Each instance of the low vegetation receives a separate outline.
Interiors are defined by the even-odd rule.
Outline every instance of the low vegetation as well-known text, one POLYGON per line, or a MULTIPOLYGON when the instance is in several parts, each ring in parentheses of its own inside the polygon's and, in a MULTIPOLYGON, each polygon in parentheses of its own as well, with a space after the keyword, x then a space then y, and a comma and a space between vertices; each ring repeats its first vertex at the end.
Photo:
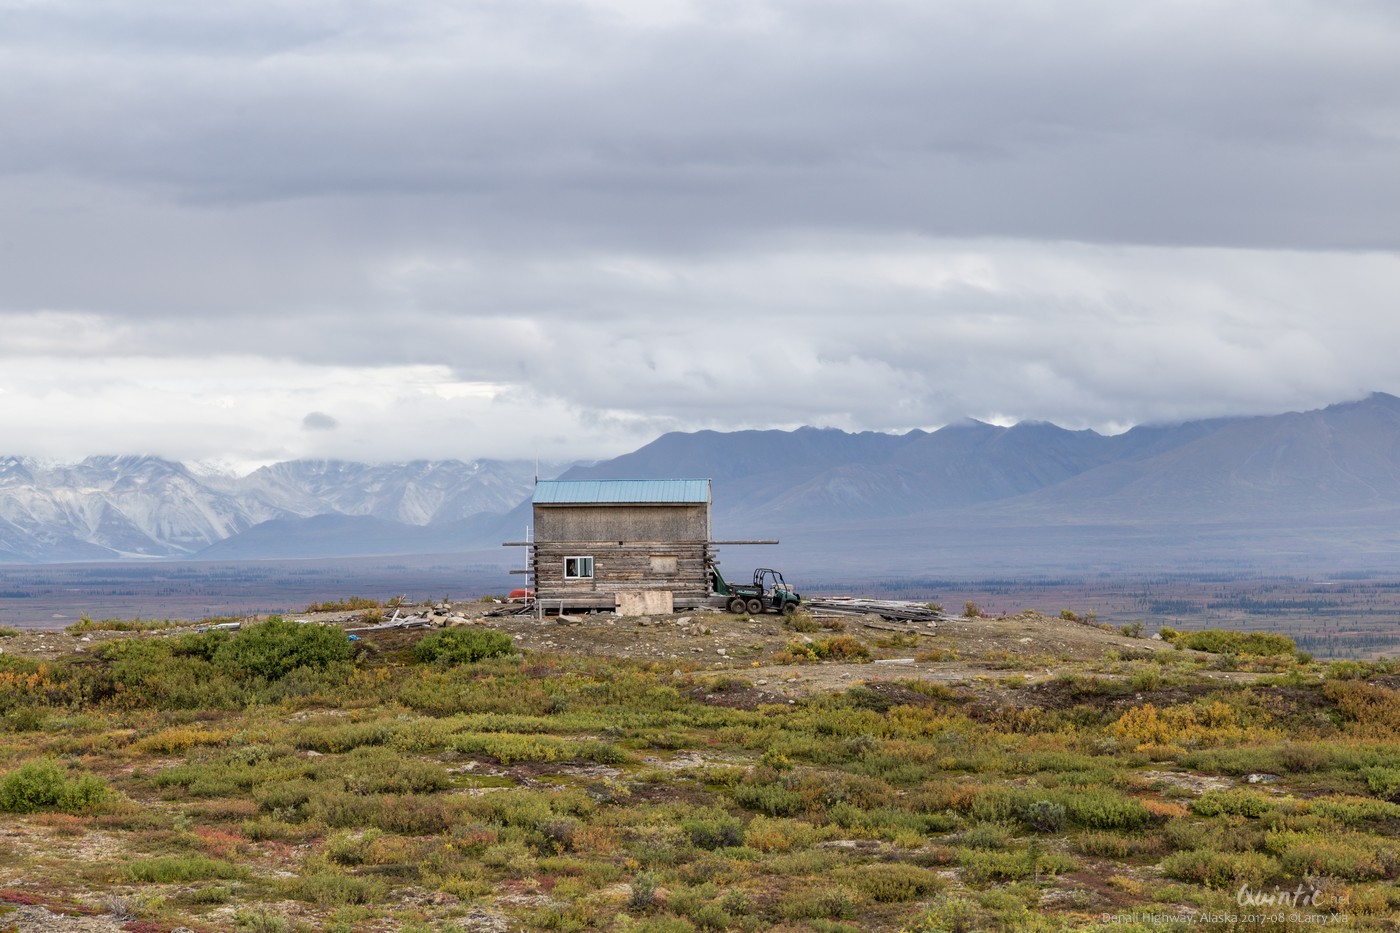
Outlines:
POLYGON ((828 630, 804 616, 782 630, 778 654, 714 671, 695 664, 520 651, 506 633, 473 626, 368 648, 333 627, 275 619, 234 632, 164 632, 113 640, 54 662, 0 655, 0 802, 9 835, 0 855, 0 928, 9 907, 38 902, 66 912, 109 912, 118 898, 128 929, 349 930, 468 928, 588 931, 1119 931, 1197 929, 1193 917, 1247 914, 1240 893, 1306 892, 1310 901, 1267 929, 1300 931, 1336 921, 1356 930, 1387 930, 1400 909, 1400 699, 1389 664, 1319 665, 1254 634, 1196 633, 1212 655, 1167 650, 1088 663, 1004 652, 970 661, 953 645, 918 645, 911 635, 828 630), (747 664, 803 664, 802 675, 840 665, 850 679, 788 702, 760 692, 747 664), (973 670, 961 683, 899 678, 909 669, 872 663, 890 651, 973 670), (1241 682, 1212 679, 1222 667, 1247 673, 1241 682))

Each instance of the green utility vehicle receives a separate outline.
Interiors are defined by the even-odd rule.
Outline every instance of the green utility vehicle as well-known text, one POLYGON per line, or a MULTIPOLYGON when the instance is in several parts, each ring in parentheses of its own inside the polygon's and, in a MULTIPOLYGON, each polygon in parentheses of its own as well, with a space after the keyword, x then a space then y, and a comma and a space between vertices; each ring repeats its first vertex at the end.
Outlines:
POLYGON ((717 566, 710 565, 711 587, 715 604, 733 613, 755 615, 770 611, 790 615, 796 612, 801 602, 801 596, 787 584, 779 571, 767 567, 754 570, 752 585, 733 585, 726 582, 717 566))

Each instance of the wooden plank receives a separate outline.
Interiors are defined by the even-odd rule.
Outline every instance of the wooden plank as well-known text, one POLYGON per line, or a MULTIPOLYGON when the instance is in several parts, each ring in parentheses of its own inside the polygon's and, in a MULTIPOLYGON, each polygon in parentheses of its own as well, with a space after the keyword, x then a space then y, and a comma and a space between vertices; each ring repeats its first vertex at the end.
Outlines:
POLYGON ((770 538, 765 541, 738 541, 711 541, 710 545, 730 545, 753 544, 782 544, 777 538, 770 538))

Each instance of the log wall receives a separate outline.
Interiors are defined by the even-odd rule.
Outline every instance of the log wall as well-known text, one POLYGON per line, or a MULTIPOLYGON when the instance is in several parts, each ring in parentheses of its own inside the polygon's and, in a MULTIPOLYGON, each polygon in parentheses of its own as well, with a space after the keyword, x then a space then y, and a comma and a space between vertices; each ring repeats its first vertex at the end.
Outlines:
POLYGON ((677 601, 701 599, 708 595, 707 546, 706 541, 632 541, 619 545, 616 540, 545 542, 536 540, 534 547, 534 573, 537 595, 542 600, 610 595, 622 590, 669 590, 677 601), (564 579, 565 557, 592 556, 594 575, 592 579, 564 579), (675 570, 668 573, 673 557, 675 570))

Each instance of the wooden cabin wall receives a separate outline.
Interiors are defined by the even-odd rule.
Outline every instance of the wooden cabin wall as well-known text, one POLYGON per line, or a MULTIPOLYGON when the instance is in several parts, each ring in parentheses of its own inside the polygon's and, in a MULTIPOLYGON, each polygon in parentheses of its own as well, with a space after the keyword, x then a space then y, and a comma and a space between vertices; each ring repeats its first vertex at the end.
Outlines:
POLYGON ((542 542, 537 539, 534 547, 536 588, 540 599, 554 599, 571 595, 580 596, 612 594, 622 590, 638 590, 651 589, 672 591, 677 600, 703 598, 709 593, 706 567, 707 545, 705 541, 635 541, 620 545, 615 541, 586 541, 542 542), (594 558, 594 575, 592 579, 564 580, 565 557, 588 556, 594 558), (675 558, 675 572, 658 572, 657 566, 670 561, 653 562, 653 557, 675 558))
POLYGON ((709 505, 705 504, 627 505, 591 505, 537 505, 534 510, 534 542, 539 543, 571 541, 654 542, 704 542, 710 539, 709 505))

